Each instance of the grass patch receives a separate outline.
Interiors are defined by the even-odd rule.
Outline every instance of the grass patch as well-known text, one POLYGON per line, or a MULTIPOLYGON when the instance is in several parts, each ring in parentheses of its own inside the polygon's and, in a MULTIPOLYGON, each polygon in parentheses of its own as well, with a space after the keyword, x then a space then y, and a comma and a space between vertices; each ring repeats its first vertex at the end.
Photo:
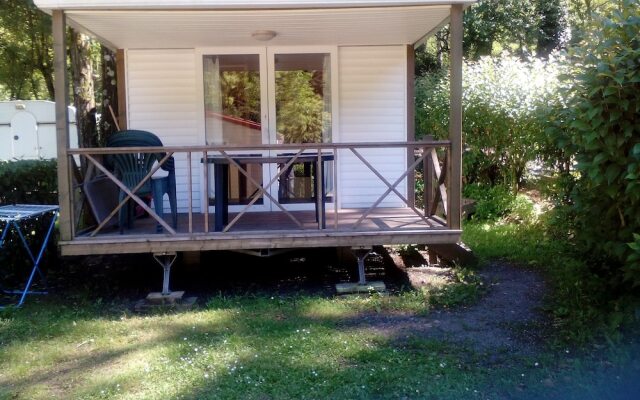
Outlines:
POLYGON ((605 292, 604 277, 596 275, 570 245, 567 241, 552 236, 546 228, 543 221, 526 223, 514 222, 469 222, 464 226, 463 239, 473 250, 482 262, 499 259, 506 260, 522 267, 534 268, 544 274, 551 290, 546 302, 547 310, 556 329, 554 338, 558 345, 563 346, 567 343, 584 344, 597 339, 603 339, 613 343, 622 339, 621 326, 625 323, 634 324, 633 317, 627 310, 615 309, 609 302, 610 294, 605 292))
MULTIPOLYGON (((29 304, 23 309, 0 318, 0 398, 15 399, 67 398, 74 399, 149 399, 174 398, 197 399, 333 398, 340 399, 397 398, 477 398, 516 397, 524 392, 534 396, 561 390, 567 379, 574 385, 585 385, 576 394, 592 393, 589 379, 603 371, 567 355, 512 356, 508 351, 498 354, 477 353, 467 347, 417 336, 391 337, 355 322, 375 309, 362 298, 324 298, 316 296, 277 297, 273 296, 219 296, 211 299, 203 309, 186 312, 141 316, 132 314, 123 305, 83 302, 68 306, 55 300, 29 304), (360 303, 361 309, 352 309, 360 303)), ((390 296, 387 301, 402 304, 402 298, 390 296)), ((606 370, 618 366, 607 360, 606 370)))
MULTIPOLYGON (((291 290, 222 290, 198 309, 184 312, 163 312, 147 315, 132 314, 127 299, 98 300, 91 290, 73 290, 63 297, 30 298, 23 309, 0 311, 0 399, 43 399, 52 397, 74 399, 273 399, 304 398, 367 399, 431 398, 446 399, 539 398, 596 399, 613 397, 612 388, 616 394, 637 393, 640 373, 640 346, 630 343, 602 348, 568 346, 567 342, 579 343, 594 330, 586 323, 597 321, 596 307, 585 307, 590 291, 581 265, 561 241, 551 239, 540 224, 475 222, 465 225, 464 239, 484 262, 501 258, 545 272, 555 288, 548 307, 560 339, 553 348, 520 354, 508 348, 486 350, 414 333, 370 327, 372 315, 398 322, 405 317, 415 322, 419 315, 474 302, 484 290, 473 270, 453 269, 453 278, 442 281, 442 285, 415 290, 401 290, 384 296, 380 294, 332 297, 322 293, 291 290)), ((111 280, 122 279, 116 273, 111 280)))
POLYGON ((429 303, 435 307, 448 308, 452 308, 458 306, 470 304, 476 301, 484 291, 484 286, 481 280, 473 270, 458 267, 453 270, 454 276, 449 283, 434 291, 429 298, 429 303))

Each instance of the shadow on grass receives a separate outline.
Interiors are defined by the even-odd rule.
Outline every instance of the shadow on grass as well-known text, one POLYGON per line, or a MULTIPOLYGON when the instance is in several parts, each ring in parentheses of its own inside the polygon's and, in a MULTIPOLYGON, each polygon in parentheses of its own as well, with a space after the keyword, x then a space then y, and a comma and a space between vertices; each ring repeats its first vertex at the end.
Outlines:
MULTIPOLYGON (((178 266, 174 271, 172 287, 200 296, 199 307, 191 311, 133 315, 130 310, 134 301, 160 285, 160 268, 147 257, 83 259, 59 268, 55 296, 31 302, 0 322, 0 396, 19 399, 52 397, 69 398, 182 398, 190 399, 373 398, 558 398, 570 386, 586 385, 592 377, 579 378, 578 374, 586 368, 539 368, 534 362, 551 366, 557 359, 546 354, 535 360, 505 353, 498 356, 476 352, 462 344, 454 344, 424 336, 372 330, 366 323, 366 315, 376 315, 378 305, 385 306, 385 298, 362 296, 362 300, 334 299, 333 283, 355 277, 355 266, 341 267, 335 257, 324 249, 265 260, 237 254, 214 253, 203 256, 199 267, 178 266)), ((384 279, 393 292, 405 286, 402 275, 373 262, 370 278, 384 279)), ((389 320, 392 325, 411 315, 389 320)))
MULTIPOLYGON (((220 299, 244 296, 239 304, 225 304, 216 308, 214 300, 207 311, 162 314, 145 317, 132 316, 131 305, 153 286, 153 279, 159 281, 161 270, 150 257, 135 256, 78 258, 68 259, 48 271, 54 294, 43 298, 30 298, 24 308, 0 314, 0 358, 15 367, 0 375, 0 384, 10 392, 16 395, 42 385, 45 391, 58 387, 72 388, 82 381, 95 379, 99 371, 113 369, 132 355, 148 351, 175 352, 179 359, 181 340, 199 332, 190 343, 215 348, 220 337, 233 338, 251 348, 251 343, 261 342, 268 347, 273 342, 286 342, 300 323, 333 329, 335 318, 306 317, 300 314, 300 298, 330 299, 333 294, 333 285, 336 281, 347 280, 355 266, 341 267, 334 254, 323 250, 290 253, 283 257, 264 259, 232 253, 205 254, 199 267, 180 266, 174 269, 173 286, 200 296, 202 306, 210 298, 220 299), (123 333, 114 331, 112 338, 105 331, 119 324, 127 330, 149 335, 146 339, 129 338, 123 333), (224 321, 212 320, 201 315, 211 313, 224 316, 224 321), (35 361, 28 367, 16 367, 29 359, 35 361), (87 337, 103 338, 87 344, 87 337), (45 349, 42 353, 30 349, 45 349), (60 351, 46 347, 60 347, 60 351), (278 298, 278 303, 267 301, 278 298), (147 318, 149 326, 144 328, 147 318)), ((369 266, 376 275, 384 275, 384 266, 378 261, 369 266)))

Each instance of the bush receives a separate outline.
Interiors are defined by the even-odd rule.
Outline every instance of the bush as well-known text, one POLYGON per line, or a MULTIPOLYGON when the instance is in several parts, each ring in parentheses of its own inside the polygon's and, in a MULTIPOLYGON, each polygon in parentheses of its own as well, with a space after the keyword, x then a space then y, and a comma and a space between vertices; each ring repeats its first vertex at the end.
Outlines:
MULTIPOLYGON (((522 183, 527 163, 538 158, 540 138, 544 133, 544 121, 540 121, 538 109, 555 96, 560 71, 558 62, 552 58, 548 61, 533 59, 525 61, 508 55, 495 58, 485 57, 476 62, 464 64, 463 102, 464 110, 463 133, 464 149, 464 175, 466 182, 493 185, 505 185, 514 190, 522 183)), ((429 75, 418 79, 416 86, 416 127, 420 134, 444 138, 448 137, 449 101, 449 84, 447 75, 429 75)))
POLYGON ((0 162, 0 204, 14 204, 18 203, 41 204, 58 204, 57 189, 57 165, 56 160, 21 160, 19 161, 0 162))
POLYGON ((480 221, 495 221, 504 218, 514 222, 522 222, 531 221, 535 216, 533 204, 525 195, 516 195, 508 188, 502 185, 492 186, 474 184, 465 186, 464 191, 464 196, 476 201, 475 211, 470 218, 480 221))
POLYGON ((634 254, 634 234, 640 233, 640 128, 637 120, 640 109, 640 16, 640 4, 636 1, 624 1, 621 8, 606 18, 601 18, 591 32, 586 35, 584 42, 570 53, 572 70, 566 78, 571 84, 565 95, 567 107, 561 110, 556 120, 548 129, 558 147, 575 159, 576 174, 567 176, 566 206, 572 209, 573 221, 569 221, 576 243, 591 261, 592 270, 606 282, 612 297, 632 293, 633 287, 640 285, 640 276, 634 254))

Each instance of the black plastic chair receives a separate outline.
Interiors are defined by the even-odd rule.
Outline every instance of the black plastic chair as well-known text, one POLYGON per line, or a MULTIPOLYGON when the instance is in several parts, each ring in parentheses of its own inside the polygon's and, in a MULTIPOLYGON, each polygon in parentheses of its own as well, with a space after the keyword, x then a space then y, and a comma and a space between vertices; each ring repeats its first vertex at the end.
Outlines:
MULTIPOLYGON (((125 186, 131 190, 136 187, 151 170, 154 163, 165 157, 166 153, 140 153, 114 154, 107 156, 107 165, 112 166, 117 177, 122 181, 125 186)), ((163 199, 165 192, 168 196, 171 210, 173 228, 177 230, 177 209, 175 167, 174 158, 170 157, 160 168, 168 172, 168 176, 159 178, 151 178, 144 183, 135 194, 139 196, 151 195, 153 197, 155 212, 163 219, 163 199)), ((107 147, 163 147, 162 143, 157 136, 150 132, 138 130, 125 130, 112 135, 107 141, 107 147)), ((123 233, 124 227, 133 228, 135 208, 126 204, 120 209, 119 216, 120 233, 123 233)), ((128 195, 121 190, 118 197, 120 202, 128 195)), ((158 223, 156 232, 162 232, 162 226, 158 223)))

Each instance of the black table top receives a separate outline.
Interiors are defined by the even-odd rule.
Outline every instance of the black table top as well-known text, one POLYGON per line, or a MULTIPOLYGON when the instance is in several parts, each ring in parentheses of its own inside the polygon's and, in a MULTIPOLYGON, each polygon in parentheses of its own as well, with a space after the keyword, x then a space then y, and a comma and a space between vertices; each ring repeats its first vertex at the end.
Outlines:
MULTIPOLYGON (((284 164, 289 162, 295 157, 296 153, 283 153, 272 156, 267 156, 259 154, 237 154, 229 155, 229 157, 239 164, 251 164, 274 163, 284 164)), ((302 153, 296 157, 294 163, 305 163, 316 162, 318 159, 318 153, 302 153)), ((212 164, 230 164, 229 158, 221 155, 209 155, 207 158, 207 163, 212 164)), ((322 162, 334 160, 334 156, 333 153, 321 153, 321 157, 322 162)))

